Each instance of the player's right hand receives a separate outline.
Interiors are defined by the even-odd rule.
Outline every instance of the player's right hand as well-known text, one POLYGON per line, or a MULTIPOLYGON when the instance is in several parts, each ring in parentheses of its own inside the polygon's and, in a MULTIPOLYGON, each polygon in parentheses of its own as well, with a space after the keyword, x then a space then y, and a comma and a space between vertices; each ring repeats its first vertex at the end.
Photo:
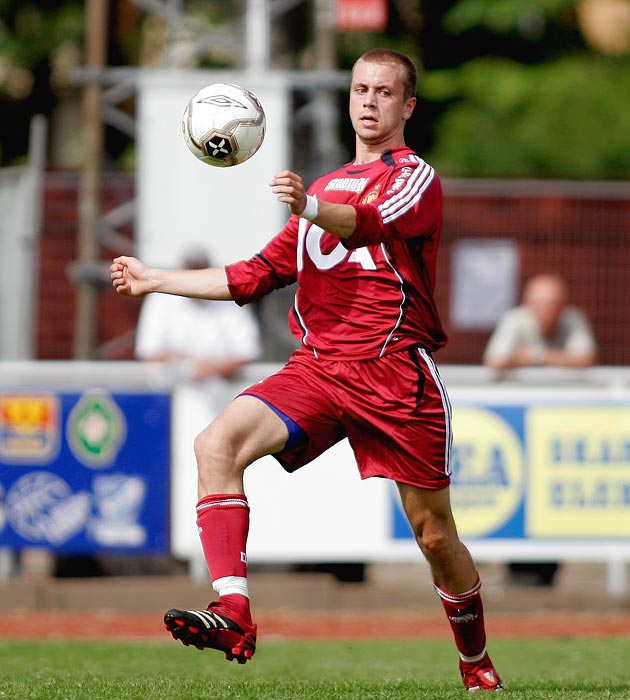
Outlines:
POLYGON ((140 296, 151 292, 150 279, 150 269, 135 257, 127 256, 119 256, 113 260, 110 269, 110 274, 115 291, 119 294, 129 296, 140 296))
POLYGON ((307 198, 306 192, 302 178, 298 175, 288 170, 284 170, 274 176, 270 181, 269 185, 279 201, 287 203, 292 214, 300 215, 306 206, 307 198))

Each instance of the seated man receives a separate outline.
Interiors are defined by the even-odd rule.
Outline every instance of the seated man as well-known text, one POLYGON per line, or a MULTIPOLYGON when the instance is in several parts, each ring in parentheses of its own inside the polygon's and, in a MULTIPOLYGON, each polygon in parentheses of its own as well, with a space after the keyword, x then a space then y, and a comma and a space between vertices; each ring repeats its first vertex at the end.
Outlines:
POLYGON ((499 370, 530 366, 585 367, 593 365, 596 359, 596 343, 588 321, 582 311, 568 304, 567 284, 557 275, 544 273, 532 277, 524 287, 522 305, 508 311, 498 323, 484 351, 483 362, 488 367, 499 370))

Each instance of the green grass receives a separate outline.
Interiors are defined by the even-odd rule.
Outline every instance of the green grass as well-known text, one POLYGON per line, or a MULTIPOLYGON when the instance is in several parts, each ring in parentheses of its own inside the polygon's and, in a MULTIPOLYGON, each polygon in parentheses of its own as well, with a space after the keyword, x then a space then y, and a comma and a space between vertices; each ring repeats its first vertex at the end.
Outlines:
MULTIPOLYGON (((52 641, 38 642, 0 640, 0 700, 418 700, 447 700, 465 697, 457 672, 457 661, 452 644, 446 641, 310 642, 264 641, 253 660, 244 666, 226 662, 220 653, 185 648, 177 643, 52 641)), ((630 699, 630 637, 605 639, 493 640, 490 651, 506 685, 505 700, 630 699)))

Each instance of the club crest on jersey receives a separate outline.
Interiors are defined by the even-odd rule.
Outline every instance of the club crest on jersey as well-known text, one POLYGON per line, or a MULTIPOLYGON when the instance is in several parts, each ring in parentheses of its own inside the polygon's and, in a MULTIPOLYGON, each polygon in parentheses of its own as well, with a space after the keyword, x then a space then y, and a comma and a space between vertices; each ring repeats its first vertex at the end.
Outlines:
POLYGON ((334 178, 328 182, 325 188, 326 191, 330 191, 334 190, 339 191, 348 191, 356 193, 361 193, 365 188, 369 182, 369 178, 352 178, 348 177, 346 178, 334 178))
POLYGON ((368 204, 374 201, 378 198, 379 194, 380 184, 377 184, 362 200, 361 204, 368 204))

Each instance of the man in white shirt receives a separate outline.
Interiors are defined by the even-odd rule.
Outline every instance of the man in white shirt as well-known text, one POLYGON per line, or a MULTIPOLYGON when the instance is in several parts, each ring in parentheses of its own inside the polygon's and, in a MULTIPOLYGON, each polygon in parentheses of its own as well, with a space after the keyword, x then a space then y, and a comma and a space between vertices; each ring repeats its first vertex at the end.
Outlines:
POLYGON ((586 367, 593 365, 596 360, 596 343, 589 323, 585 315, 577 308, 568 305, 568 295, 566 283, 557 275, 544 273, 534 276, 526 283, 523 293, 523 304, 508 311, 498 323, 484 351, 483 363, 490 368, 500 370, 529 366, 586 367))
MULTIPOLYGON (((230 391, 228 380, 235 378, 243 366, 258 359, 261 354, 261 344, 258 323, 250 308, 243 308, 222 302, 169 295, 156 294, 147 296, 142 306, 136 334, 135 355, 139 360, 161 362, 173 373, 174 378, 193 384, 206 393, 209 400, 220 410, 233 397, 226 394, 230 391)), ((193 251, 184 258, 185 269, 206 269, 211 263, 203 252, 193 251)))

